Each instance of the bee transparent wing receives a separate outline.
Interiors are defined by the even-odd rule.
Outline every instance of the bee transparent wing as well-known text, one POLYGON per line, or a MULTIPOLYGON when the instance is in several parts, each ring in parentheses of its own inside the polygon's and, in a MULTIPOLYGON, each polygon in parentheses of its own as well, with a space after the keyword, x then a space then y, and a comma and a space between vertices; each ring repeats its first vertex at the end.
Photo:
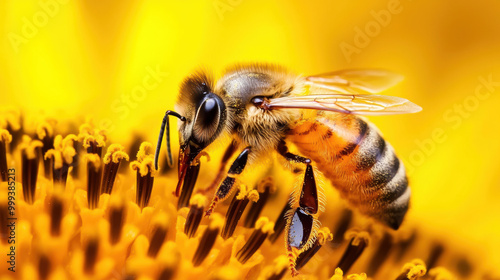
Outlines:
POLYGON ((356 95, 334 94, 320 94, 316 95, 292 96, 270 99, 266 105, 271 109, 308 109, 330 111, 344 113, 366 115, 387 115, 396 114, 413 113, 421 111, 421 107, 403 98, 391 96, 375 95, 356 95))
POLYGON ((312 76, 306 77, 306 84, 312 86, 334 91, 341 93, 348 94, 356 93, 357 94, 372 94, 381 92, 391 87, 400 82, 403 78, 403 76, 386 70, 378 69, 350 69, 348 70, 343 70, 312 76))

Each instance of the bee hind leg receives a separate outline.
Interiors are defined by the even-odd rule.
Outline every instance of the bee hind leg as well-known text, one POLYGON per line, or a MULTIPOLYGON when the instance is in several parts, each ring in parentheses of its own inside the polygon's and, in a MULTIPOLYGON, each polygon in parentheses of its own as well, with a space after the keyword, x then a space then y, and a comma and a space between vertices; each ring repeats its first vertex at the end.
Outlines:
MULTIPOLYGON (((290 205, 291 209, 286 216, 287 224, 285 232, 286 240, 286 245, 290 269, 292 276, 296 276, 298 272, 295 266, 297 258, 300 254, 310 248, 315 242, 317 235, 317 231, 320 225, 318 219, 320 208, 320 200, 318 197, 318 190, 313 167, 307 163, 300 191, 291 196, 290 205)), ((300 189, 295 188, 294 193, 300 189)))
POLYGON ((285 142, 283 140, 278 144, 277 151, 280 155, 281 155, 287 160, 293 162, 299 163, 310 164, 311 162, 312 161, 308 158, 303 157, 299 155, 294 154, 289 152, 285 142))
POLYGON ((222 200, 226 199, 233 189, 236 180, 236 176, 242 173, 246 165, 248 160, 248 156, 251 150, 251 146, 245 148, 234 161, 229 169, 226 177, 223 182, 219 185, 210 205, 208 209, 205 213, 206 217, 210 216, 214 210, 218 202, 222 201, 222 200))
POLYGON ((306 164, 306 168, 302 182, 298 182, 298 185, 294 188, 294 192, 291 196, 289 203, 291 210, 289 210, 286 216, 287 225, 285 229, 286 245, 289 262, 289 266, 292 276, 298 275, 296 264, 297 257, 313 245, 317 237, 317 231, 320 225, 318 218, 320 210, 323 211, 320 203, 324 199, 320 198, 315 176, 315 169, 312 167, 310 159, 289 152, 285 142, 281 141, 278 145, 277 152, 287 160, 293 162, 306 164))

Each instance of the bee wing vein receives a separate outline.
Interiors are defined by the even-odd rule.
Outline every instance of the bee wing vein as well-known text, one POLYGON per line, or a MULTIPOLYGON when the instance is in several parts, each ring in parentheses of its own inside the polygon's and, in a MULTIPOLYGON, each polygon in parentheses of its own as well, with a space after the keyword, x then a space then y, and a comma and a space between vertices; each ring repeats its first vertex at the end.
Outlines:
POLYGON ((391 96, 375 95, 354 95, 332 94, 329 95, 321 94, 319 95, 287 96, 287 97, 271 99, 269 103, 270 108, 289 108, 322 110, 346 113, 369 115, 384 115, 393 114, 412 113, 420 111, 421 107, 403 98, 391 96))

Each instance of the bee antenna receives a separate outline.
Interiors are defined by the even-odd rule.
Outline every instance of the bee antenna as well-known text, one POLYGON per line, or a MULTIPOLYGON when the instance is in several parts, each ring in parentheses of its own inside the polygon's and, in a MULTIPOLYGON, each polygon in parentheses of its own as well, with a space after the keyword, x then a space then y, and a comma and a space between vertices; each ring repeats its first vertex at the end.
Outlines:
POLYGON ((174 116, 178 118, 182 121, 186 121, 185 117, 184 117, 177 113, 173 111, 168 110, 165 114, 161 126, 158 140, 155 153, 155 167, 157 171, 158 169, 158 163, 160 150, 162 141, 163 135, 165 132, 165 126, 166 128, 166 137, 167 145, 168 161, 168 165, 170 168, 173 164, 173 159, 171 151, 170 137, 170 133, 169 116, 174 116))

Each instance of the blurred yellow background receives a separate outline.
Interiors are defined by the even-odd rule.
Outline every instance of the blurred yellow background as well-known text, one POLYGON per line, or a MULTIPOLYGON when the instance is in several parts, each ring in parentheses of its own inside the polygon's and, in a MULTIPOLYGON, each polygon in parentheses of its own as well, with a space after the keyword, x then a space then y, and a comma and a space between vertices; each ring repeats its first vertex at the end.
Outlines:
POLYGON ((413 195, 410 218, 447 236, 458 236, 472 248, 483 248, 483 257, 500 266, 500 162, 500 124, 496 113, 500 104, 500 1, 412 1, 408 0, 352 1, 283 1, 223 0, 195 1, 76 1, 41 0, 37 1, 1 1, 0 6, 1 49, 0 56, 0 87, 2 107, 18 107, 28 116, 60 116, 77 121, 90 116, 115 139, 130 139, 134 133, 144 133, 148 141, 155 142, 164 111, 173 108, 180 83, 187 74, 201 67, 212 69, 217 77, 225 67, 238 62, 268 62, 281 64, 300 74, 316 74, 344 68, 385 68, 404 75, 406 81, 386 93, 410 99, 425 109, 418 114, 370 118, 381 130, 408 167, 413 195))

